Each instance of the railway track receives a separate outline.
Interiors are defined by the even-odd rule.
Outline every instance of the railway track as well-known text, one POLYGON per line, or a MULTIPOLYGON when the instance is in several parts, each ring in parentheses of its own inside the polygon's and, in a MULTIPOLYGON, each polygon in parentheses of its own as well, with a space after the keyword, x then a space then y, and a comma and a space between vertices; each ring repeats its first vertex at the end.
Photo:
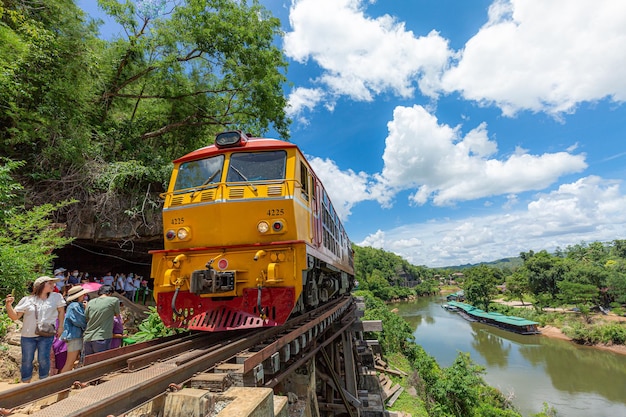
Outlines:
POLYGON ((252 373, 258 386, 271 386, 281 377, 277 373, 281 367, 280 360, 296 363, 319 347, 316 339, 353 306, 352 298, 345 297, 331 304, 288 321, 285 326, 236 332, 222 333, 200 333, 137 344, 96 355, 89 356, 85 366, 72 371, 28 384, 0 393, 0 406, 17 412, 24 411, 35 417, 82 416, 106 417, 112 415, 121 415, 162 395, 173 387, 178 388, 195 375, 205 372, 238 356, 243 358, 243 373, 252 373), (265 373, 274 376, 265 385, 265 373), (299 355, 290 353, 297 350, 299 355))

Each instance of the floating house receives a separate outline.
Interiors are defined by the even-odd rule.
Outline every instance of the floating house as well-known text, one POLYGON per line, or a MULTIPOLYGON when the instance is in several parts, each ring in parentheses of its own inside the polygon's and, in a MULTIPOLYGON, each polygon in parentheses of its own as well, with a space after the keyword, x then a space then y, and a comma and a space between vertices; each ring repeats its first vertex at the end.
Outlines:
POLYGON ((464 301, 465 299, 464 291, 462 290, 452 293, 446 296, 447 301, 464 301))
POLYGON ((514 316, 508 316, 495 312, 488 313, 471 305, 461 302, 453 301, 449 301, 448 305, 457 308, 458 313, 468 320, 479 322, 499 327, 505 330, 512 331, 517 333, 526 335, 535 334, 541 334, 537 322, 514 316))

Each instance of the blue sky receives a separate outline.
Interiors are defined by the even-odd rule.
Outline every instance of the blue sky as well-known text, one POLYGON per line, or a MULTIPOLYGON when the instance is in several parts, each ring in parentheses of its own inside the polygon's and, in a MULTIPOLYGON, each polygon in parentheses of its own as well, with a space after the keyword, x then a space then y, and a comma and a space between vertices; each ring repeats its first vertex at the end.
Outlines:
MULTIPOLYGON (((623 181, 626 176, 626 2, 607 0, 377 0, 267 0, 261 2, 281 20, 285 36, 279 43, 290 65, 285 93, 290 99, 291 140, 299 145, 324 183, 352 241, 396 253, 416 265, 435 267, 487 261, 518 255, 522 251, 562 248, 578 243, 626 238, 626 199, 623 181)), ((97 14, 92 1, 77 2, 92 15, 97 14)))

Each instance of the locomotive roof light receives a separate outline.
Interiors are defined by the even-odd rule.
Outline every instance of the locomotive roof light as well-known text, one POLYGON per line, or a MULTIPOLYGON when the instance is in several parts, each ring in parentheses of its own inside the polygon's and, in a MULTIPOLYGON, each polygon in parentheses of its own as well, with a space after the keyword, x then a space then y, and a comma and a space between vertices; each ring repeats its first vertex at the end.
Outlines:
POLYGON ((216 135, 215 144, 217 148, 225 148, 234 147, 245 146, 248 140, 248 136, 244 133, 240 131, 226 131, 228 132, 223 132, 216 135))
POLYGON ((257 225, 257 229, 259 233, 264 234, 268 232, 269 230, 269 224, 265 221, 260 221, 257 225))

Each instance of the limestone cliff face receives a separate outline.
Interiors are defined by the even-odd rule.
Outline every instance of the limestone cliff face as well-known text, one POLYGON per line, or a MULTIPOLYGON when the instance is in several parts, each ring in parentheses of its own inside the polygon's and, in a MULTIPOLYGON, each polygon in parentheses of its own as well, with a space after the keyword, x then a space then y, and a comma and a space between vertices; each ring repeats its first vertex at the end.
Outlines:
MULTIPOLYGON (((79 239, 98 241, 119 240, 123 241, 130 240, 139 242, 144 241, 151 241, 161 237, 162 233, 162 200, 158 193, 148 193, 141 195, 119 192, 115 192, 96 194, 84 194, 68 198, 75 201, 56 212, 55 222, 65 225, 65 233, 69 236, 79 239)), ((40 189, 36 203, 44 202, 40 189)))
POLYGON ((61 266, 70 269, 76 269, 100 276, 107 272, 138 273, 146 277, 150 276, 151 256, 149 250, 163 249, 162 218, 161 213, 162 203, 157 193, 145 196, 143 200, 138 198, 101 195, 71 204, 57 213, 56 222, 65 225, 65 235, 75 238, 71 244, 54 252, 57 256, 55 267, 61 266))

